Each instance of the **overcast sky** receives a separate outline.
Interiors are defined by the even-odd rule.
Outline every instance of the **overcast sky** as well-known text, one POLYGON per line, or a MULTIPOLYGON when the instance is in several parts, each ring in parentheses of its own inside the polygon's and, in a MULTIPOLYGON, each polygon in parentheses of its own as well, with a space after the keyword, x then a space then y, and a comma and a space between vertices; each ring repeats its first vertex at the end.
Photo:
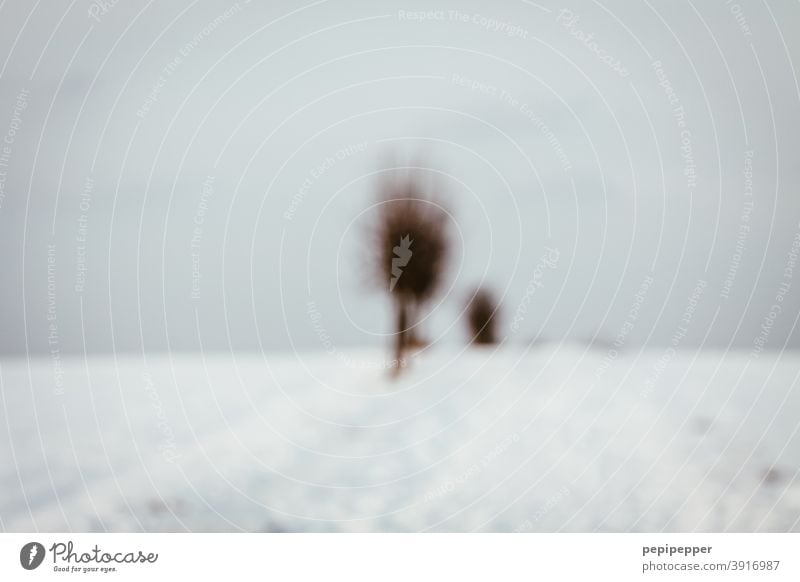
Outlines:
POLYGON ((320 350, 386 344, 392 316, 384 293, 369 286, 364 275, 364 237, 380 172, 392 165, 422 167, 429 185, 446 195, 455 247, 446 287, 431 305, 423 325, 429 339, 446 343, 465 339, 459 315, 468 290, 482 283, 502 297, 502 333, 510 342, 596 337, 630 346, 798 348, 800 213, 800 93, 794 67, 800 60, 800 6, 795 2, 524 2, 375 2, 165 3, 11 0, 0 9, 0 353, 196 350, 320 350))

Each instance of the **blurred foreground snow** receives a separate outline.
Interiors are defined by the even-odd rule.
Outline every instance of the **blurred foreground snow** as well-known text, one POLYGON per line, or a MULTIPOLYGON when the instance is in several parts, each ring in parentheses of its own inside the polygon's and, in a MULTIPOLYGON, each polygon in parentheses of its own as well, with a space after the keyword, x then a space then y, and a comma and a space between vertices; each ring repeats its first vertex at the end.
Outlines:
POLYGON ((50 359, 0 361, 3 434, 0 444, 0 524, 3 530, 251 531, 775 531, 800 530, 800 437, 798 430, 800 354, 764 354, 753 360, 746 353, 634 352, 612 357, 604 350, 555 346, 418 353, 406 375, 394 383, 381 368, 382 350, 353 352, 346 357, 311 353, 258 356, 148 356, 146 362, 129 356, 65 360, 56 378, 50 359))

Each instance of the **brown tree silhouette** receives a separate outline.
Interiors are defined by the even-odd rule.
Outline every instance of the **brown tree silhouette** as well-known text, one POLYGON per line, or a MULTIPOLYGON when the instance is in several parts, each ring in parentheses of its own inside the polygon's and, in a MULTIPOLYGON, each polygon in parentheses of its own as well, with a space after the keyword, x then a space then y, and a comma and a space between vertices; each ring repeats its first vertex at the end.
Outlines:
POLYGON ((421 307, 432 297, 442 283, 450 246, 448 235, 448 214, 432 193, 425 190, 418 175, 409 172, 404 175, 393 172, 379 184, 377 215, 370 243, 373 251, 373 273, 377 282, 388 293, 394 308, 394 353, 393 368, 397 374, 404 366, 407 349, 420 341, 415 331, 421 307))
POLYGON ((472 344, 492 344, 497 342, 496 322, 499 308, 491 292, 485 289, 477 288, 467 303, 467 320, 472 344))

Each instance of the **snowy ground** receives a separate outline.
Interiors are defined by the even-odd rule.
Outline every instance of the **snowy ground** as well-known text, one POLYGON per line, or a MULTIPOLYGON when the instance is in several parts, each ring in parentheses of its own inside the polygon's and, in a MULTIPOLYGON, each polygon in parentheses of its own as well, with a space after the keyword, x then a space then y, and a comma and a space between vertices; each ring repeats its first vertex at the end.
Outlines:
POLYGON ((611 356, 603 349, 551 345, 532 349, 437 351, 418 355, 406 376, 393 383, 380 368, 381 351, 361 351, 338 357, 327 354, 259 356, 152 356, 64 360, 56 374, 50 359, 1 361, 0 517, 2 530, 237 531, 661 531, 800 531, 799 354, 763 355, 649 351, 611 356))

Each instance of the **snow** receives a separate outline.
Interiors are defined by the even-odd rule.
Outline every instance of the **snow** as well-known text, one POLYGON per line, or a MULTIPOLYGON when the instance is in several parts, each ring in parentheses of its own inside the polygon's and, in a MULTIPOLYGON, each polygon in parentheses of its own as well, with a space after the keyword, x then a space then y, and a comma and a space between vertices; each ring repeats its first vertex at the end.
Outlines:
POLYGON ((4 439, 0 440, 0 524, 5 531, 669 531, 800 531, 800 439, 798 428, 800 354, 648 350, 617 353, 604 348, 553 344, 541 346, 426 350, 415 355, 405 374, 393 381, 383 368, 383 351, 364 349, 343 354, 187 355, 64 358, 56 372, 50 359, 0 359, 4 439))

